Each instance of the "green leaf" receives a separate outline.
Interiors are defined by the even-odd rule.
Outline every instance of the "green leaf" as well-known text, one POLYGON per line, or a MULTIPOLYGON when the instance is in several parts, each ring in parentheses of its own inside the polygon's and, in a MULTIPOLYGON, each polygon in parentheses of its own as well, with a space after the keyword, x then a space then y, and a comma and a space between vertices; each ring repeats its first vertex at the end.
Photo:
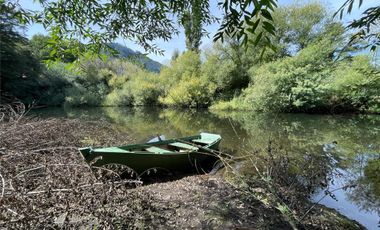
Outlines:
POLYGON ((273 21, 273 19, 271 15, 268 10, 264 9, 262 9, 261 12, 263 17, 271 21, 273 21))
POLYGON ((253 32, 254 34, 260 22, 260 19, 256 20, 251 26, 252 27, 248 27, 247 30, 249 32, 253 34, 253 32))
POLYGON ((257 36, 254 42, 253 43, 254 46, 257 46, 261 39, 263 34, 263 32, 260 32, 257 36))
POLYGON ((261 52, 260 56, 260 60, 262 60, 265 52, 266 50, 266 48, 264 47, 261 52))
POLYGON ((264 21, 263 23, 263 27, 265 30, 273 35, 275 35, 275 28, 271 23, 264 21))
POLYGON ((349 5, 348 8, 347 13, 351 13, 353 5, 353 0, 352 0, 349 5))

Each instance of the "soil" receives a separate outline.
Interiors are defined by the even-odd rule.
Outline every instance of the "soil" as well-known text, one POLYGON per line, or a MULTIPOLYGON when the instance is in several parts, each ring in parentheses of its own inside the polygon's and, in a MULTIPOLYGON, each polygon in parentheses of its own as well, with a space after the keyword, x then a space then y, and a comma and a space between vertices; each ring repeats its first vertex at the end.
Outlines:
MULTIPOLYGON (((262 187, 254 188, 255 195, 230 183, 221 175, 199 175, 189 176, 169 182, 148 184, 136 179, 124 179, 107 169, 91 167, 83 160, 77 149, 84 146, 108 146, 124 144, 133 142, 133 138, 124 133, 120 133, 105 121, 87 122, 77 120, 61 119, 33 120, 23 119, 17 122, 0 123, 0 228, 18 229, 23 228, 31 229, 42 228, 88 228, 111 229, 117 228, 180 229, 290 229, 296 228, 315 229, 363 229, 360 225, 322 206, 318 206, 302 221, 296 224, 288 215, 281 212, 273 202, 265 200, 261 197, 271 197, 262 187)), ((310 202, 304 206, 311 206, 310 202)))

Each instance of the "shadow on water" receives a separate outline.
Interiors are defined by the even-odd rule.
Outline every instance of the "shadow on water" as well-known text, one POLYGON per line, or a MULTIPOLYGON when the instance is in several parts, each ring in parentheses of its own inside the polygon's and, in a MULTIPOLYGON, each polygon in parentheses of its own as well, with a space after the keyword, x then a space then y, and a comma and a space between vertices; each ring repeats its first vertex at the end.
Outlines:
MULTIPOLYGON (((379 220, 380 206, 380 148, 380 115, 350 116, 315 115, 297 114, 261 114, 245 112, 216 112, 212 113, 206 110, 180 110, 149 108, 110 108, 66 109, 51 109, 34 111, 34 115, 49 117, 66 117, 90 120, 106 119, 114 124, 117 129, 130 134, 138 142, 144 142, 158 134, 163 134, 168 138, 193 135, 202 131, 222 134, 221 150, 236 155, 240 155, 266 148, 270 139, 300 165, 304 162, 313 159, 316 170, 324 171, 325 182, 311 177, 305 179, 316 188, 312 190, 311 198, 316 201, 323 197, 321 203, 334 208, 346 215, 357 220, 370 229, 376 228, 379 220), (334 192, 325 197, 325 192, 334 190, 334 192)), ((294 171, 302 174, 305 169, 294 167, 294 171)))

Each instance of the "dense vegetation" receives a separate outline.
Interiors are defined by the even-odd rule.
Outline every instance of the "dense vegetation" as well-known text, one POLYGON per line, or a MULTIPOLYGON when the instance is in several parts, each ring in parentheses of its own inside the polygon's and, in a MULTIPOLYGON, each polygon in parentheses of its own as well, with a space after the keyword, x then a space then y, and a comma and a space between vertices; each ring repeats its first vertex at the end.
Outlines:
MULTIPOLYGON (((54 50, 46 48, 53 38, 37 35, 28 40, 17 33, 17 20, 8 15, 8 20, 1 28, 1 70, 2 82, 1 87, 2 95, 9 94, 18 98, 29 104, 34 101, 38 104, 48 105, 93 106, 133 106, 150 105, 188 107, 210 107, 214 109, 242 109, 262 111, 297 112, 345 112, 350 111, 380 113, 380 74, 379 69, 369 56, 357 55, 358 51, 367 44, 357 43, 343 49, 350 35, 346 33, 341 23, 332 20, 324 7, 318 3, 309 3, 305 5, 291 5, 280 8, 273 13, 273 23, 277 29, 276 34, 270 35, 273 42, 274 50, 263 52, 265 45, 242 47, 239 41, 232 38, 222 44, 217 42, 211 49, 204 51, 188 51, 173 58, 170 65, 163 67, 158 74, 146 70, 144 64, 139 64, 136 60, 124 59, 106 52, 99 57, 87 53, 73 52, 69 49, 58 57, 60 61, 50 62, 46 65, 47 56, 54 55, 54 50)), ((68 47, 77 41, 67 40, 68 47)))

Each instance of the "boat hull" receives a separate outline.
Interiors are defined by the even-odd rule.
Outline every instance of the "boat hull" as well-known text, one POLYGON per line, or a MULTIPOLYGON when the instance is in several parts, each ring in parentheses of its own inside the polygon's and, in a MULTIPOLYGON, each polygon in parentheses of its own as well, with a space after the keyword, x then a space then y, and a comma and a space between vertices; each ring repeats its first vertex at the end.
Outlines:
MULTIPOLYGON (((138 150, 132 151, 102 151, 102 149, 83 148, 79 150, 85 158, 87 162, 95 166, 101 166, 111 164, 121 164, 127 166, 132 169, 138 174, 141 174, 151 169, 161 169, 172 172, 179 172, 193 170, 199 170, 206 163, 217 159, 214 150, 218 150, 221 137, 212 143, 202 146, 197 145, 199 149, 195 150, 178 152, 169 152, 161 154, 138 150)), ((190 137, 172 140, 143 144, 139 145, 147 146, 159 146, 169 144, 179 140, 188 143, 197 135, 190 137)), ((121 147, 123 149, 138 148, 139 144, 121 147)))

